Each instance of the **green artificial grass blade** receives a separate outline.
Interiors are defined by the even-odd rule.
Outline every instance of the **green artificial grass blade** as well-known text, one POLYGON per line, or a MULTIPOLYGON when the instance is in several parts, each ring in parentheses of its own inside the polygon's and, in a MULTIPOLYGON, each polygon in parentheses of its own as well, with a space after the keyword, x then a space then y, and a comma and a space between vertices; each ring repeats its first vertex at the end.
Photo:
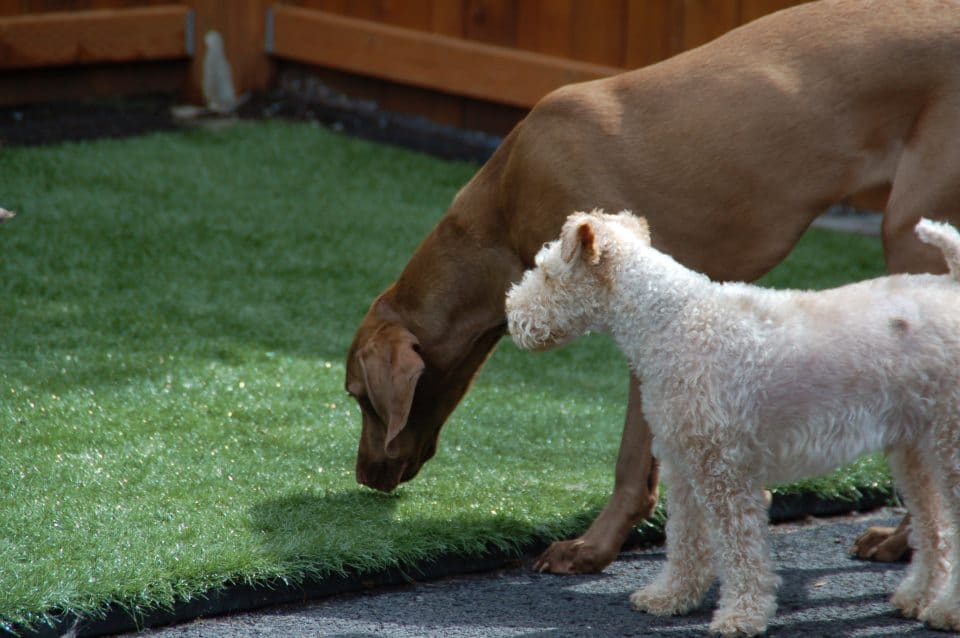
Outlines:
MULTIPOLYGON (((581 531, 609 496, 626 392, 626 365, 609 340, 592 336, 557 352, 531 356, 504 342, 443 432, 439 454, 414 481, 386 496, 358 486, 352 478, 361 416, 343 390, 343 358, 354 329, 373 297, 394 279, 415 247, 477 167, 349 139, 311 125, 273 122, 237 125, 222 131, 196 131, 40 148, 4 149, 0 158, 0 206, 18 211, 18 217, 0 227, 0 488, 0 625, 32 624, 57 611, 96 612, 115 602, 134 612, 196 596, 227 583, 287 580, 416 563, 451 551, 475 556, 493 546, 511 550, 535 538, 557 538, 581 531)), ((880 272, 880 249, 869 239, 813 232, 770 282, 812 288, 880 272)), ((802 488, 849 494, 860 485, 889 482, 881 462, 802 488)))

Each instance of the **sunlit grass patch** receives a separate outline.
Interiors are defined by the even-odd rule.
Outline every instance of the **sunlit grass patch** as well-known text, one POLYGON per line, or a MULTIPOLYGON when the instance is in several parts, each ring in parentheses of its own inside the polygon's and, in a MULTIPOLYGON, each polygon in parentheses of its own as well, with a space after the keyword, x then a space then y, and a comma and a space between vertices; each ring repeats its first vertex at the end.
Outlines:
MULTIPOLYGON (((5 149, 0 157, 0 205, 21 213, 0 231, 0 535, 0 621, 32 623, 54 610, 94 611, 116 601, 132 610, 168 604, 228 583, 301 578, 415 562, 450 552, 477 554, 492 546, 515 548, 532 539, 571 535, 584 528, 609 494, 626 390, 626 365, 609 340, 594 336, 557 352, 532 356, 503 343, 443 432, 440 452, 416 480, 385 496, 357 486, 353 478, 360 414, 343 392, 343 358, 356 324, 372 298, 395 277, 414 248, 476 168, 348 139, 307 124, 249 123, 218 132, 197 131, 41 148, 5 149)), ((769 281, 808 288, 866 276, 879 270, 879 248, 868 239, 815 232, 769 281)), ((889 481, 881 464, 804 488, 849 494, 862 484, 889 481)))

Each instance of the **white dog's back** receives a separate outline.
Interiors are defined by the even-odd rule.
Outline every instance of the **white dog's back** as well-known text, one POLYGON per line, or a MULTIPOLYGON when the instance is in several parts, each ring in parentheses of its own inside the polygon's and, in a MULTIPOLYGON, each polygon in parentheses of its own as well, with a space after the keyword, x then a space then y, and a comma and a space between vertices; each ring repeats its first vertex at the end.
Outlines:
MULTIPOLYGON (((925 436, 931 422, 940 422, 930 410, 955 410, 960 404, 960 263, 960 234, 949 225, 924 220, 916 227, 919 237, 943 250, 952 272, 948 275, 892 275, 823 291, 769 290, 741 283, 711 284, 714 296, 692 303, 662 335, 664 357, 673 362, 640 375, 647 390, 645 408, 660 431, 671 439, 690 435, 689 423, 700 422, 698 436, 723 439, 728 454, 753 467, 766 483, 785 482, 823 474, 868 452, 882 451, 905 440, 915 441, 925 436), (704 423, 703 414, 730 414, 737 422, 704 423)), ((654 443, 655 453, 668 454, 662 437, 654 443)))
MULTIPOLYGON (((699 346, 686 352, 691 364, 683 367, 687 375, 696 361, 704 361, 700 381, 716 390, 690 403, 661 407, 668 412, 706 409, 702 403, 717 400, 725 405, 738 404, 744 423, 726 425, 734 431, 750 433, 756 444, 733 447, 758 457, 744 460, 756 465, 766 482, 784 482, 824 473, 867 452, 883 450, 905 438, 920 438, 931 420, 929 411, 960 392, 960 312, 960 287, 951 275, 905 275, 876 279, 821 292, 763 291, 737 285, 724 286, 724 294, 739 311, 728 326, 714 331, 712 346, 727 351, 718 357, 706 357, 699 346)), ((689 414, 673 414, 664 424, 688 422, 689 414)))

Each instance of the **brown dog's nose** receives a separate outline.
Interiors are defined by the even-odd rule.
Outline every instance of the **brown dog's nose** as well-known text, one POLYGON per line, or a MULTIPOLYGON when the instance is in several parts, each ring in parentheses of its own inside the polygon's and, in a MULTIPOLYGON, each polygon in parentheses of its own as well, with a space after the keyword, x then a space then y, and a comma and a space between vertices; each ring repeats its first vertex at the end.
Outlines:
POLYGON ((356 469, 356 480, 360 484, 382 492, 388 493, 395 489, 403 479, 403 475, 408 463, 404 463, 393 469, 389 463, 381 463, 383 464, 358 465, 356 469))

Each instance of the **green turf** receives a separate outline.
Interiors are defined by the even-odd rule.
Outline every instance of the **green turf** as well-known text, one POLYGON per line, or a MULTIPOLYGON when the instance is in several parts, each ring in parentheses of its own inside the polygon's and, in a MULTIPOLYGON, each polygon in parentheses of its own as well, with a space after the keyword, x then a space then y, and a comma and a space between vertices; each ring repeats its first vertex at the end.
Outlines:
MULTIPOLYGON (((353 140, 307 125, 277 122, 48 148, 4 149, 0 158, 0 204, 21 214, 0 229, 0 542, 0 623, 35 623, 54 610, 97 611, 116 601, 135 613, 228 583, 300 578, 414 562, 450 551, 477 553, 491 545, 512 548, 532 538, 565 536, 582 529, 609 494, 625 395, 625 363, 607 339, 593 337, 557 352, 530 356, 504 342, 444 431, 439 454, 415 481, 386 496, 358 487, 352 478, 360 415, 343 391, 343 354, 368 302, 399 272, 411 251, 476 168, 353 140)), ((812 235, 771 280, 779 285, 816 286, 877 273, 880 249, 870 240, 820 232, 812 235)), ((858 485, 889 482, 882 464, 871 462, 855 471, 803 488, 852 495, 858 485)))

